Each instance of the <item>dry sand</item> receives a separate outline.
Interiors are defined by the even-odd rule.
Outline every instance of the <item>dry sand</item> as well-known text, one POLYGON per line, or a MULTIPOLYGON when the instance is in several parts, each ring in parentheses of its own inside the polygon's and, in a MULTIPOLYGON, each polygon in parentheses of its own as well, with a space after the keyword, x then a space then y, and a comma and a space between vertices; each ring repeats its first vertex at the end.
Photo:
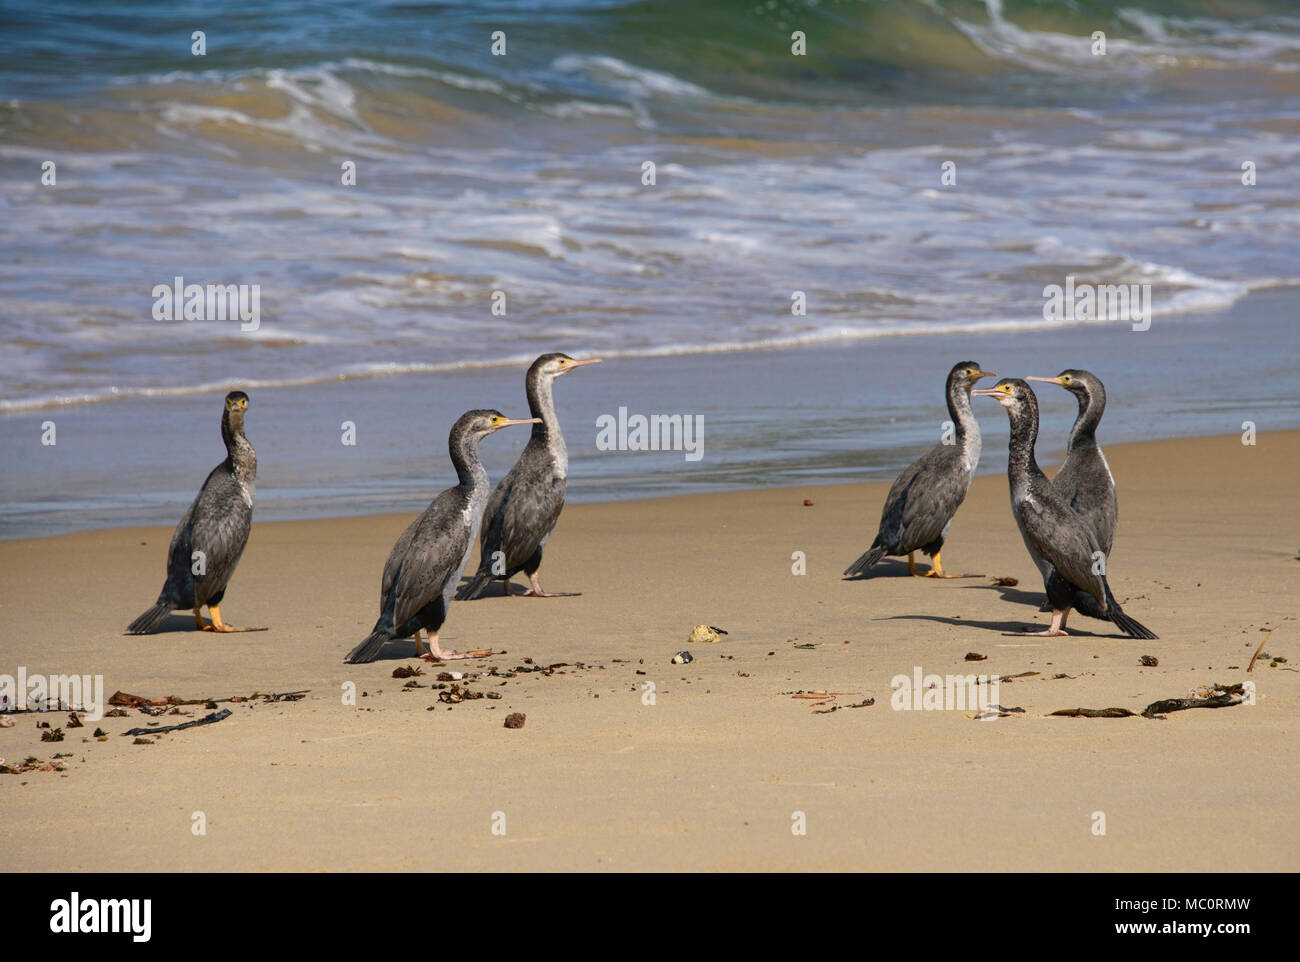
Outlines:
POLYGON ((122 628, 156 596, 170 529, 121 529, 0 544, 0 673, 103 673, 105 690, 184 698, 312 689, 302 702, 234 707, 230 719, 138 745, 117 733, 150 721, 139 714, 99 721, 111 738, 86 741, 96 722, 56 745, 41 744, 32 714, 0 732, 0 755, 12 761, 67 750, 66 771, 0 776, 0 834, 10 867, 31 870, 663 869, 1070 870, 1295 870, 1300 864, 1296 737, 1300 692, 1298 433, 1276 433, 1247 448, 1236 436, 1109 447, 1119 485, 1122 521, 1110 568, 1117 597, 1161 639, 1138 643, 1077 615, 1078 638, 1021 640, 1000 633, 1037 621, 1041 587, 1013 523, 1003 475, 978 478, 950 531, 945 567, 980 576, 943 582, 909 578, 890 560, 869 581, 843 582, 838 574, 871 540, 886 485, 811 487, 568 507, 550 545, 542 585, 584 595, 552 600, 490 598, 454 605, 443 637, 450 646, 508 648, 491 662, 454 662, 452 671, 569 662, 554 673, 479 680, 470 687, 504 695, 446 708, 428 687, 406 692, 390 672, 411 657, 347 667, 340 659, 374 622, 381 565, 408 516, 257 525, 222 612, 230 623, 271 626, 267 633, 197 634, 187 615, 156 637, 123 637, 122 628), (1022 716, 981 723, 968 711, 891 711, 890 679, 920 666, 926 673, 1041 673, 1001 685, 1000 703, 1026 709, 1022 716), (1142 707, 1208 682, 1255 681, 1257 705, 1179 712, 1162 720, 1045 718, 1056 708, 1142 707), (696 662, 668 664, 697 621, 729 629, 721 644, 691 646, 696 662), (848 692, 841 705, 875 697, 875 705, 818 715, 797 689, 848 692), (1277 628, 1265 650, 1291 661, 1244 672, 1264 626, 1277 628), (366 696, 344 706, 341 687, 351 679, 366 696), (807 575, 792 575, 793 552, 806 552, 807 575), (502 727, 513 711, 528 715, 522 731, 502 727), (644 705, 639 683, 655 682, 656 704, 644 705), (993 576, 1018 577, 1019 588, 993 588, 993 576), (791 832, 796 811, 805 813, 806 836, 791 832), (194 812, 205 813, 206 835, 192 833, 194 812), (1094 835, 1094 812, 1104 812, 1106 835, 1094 835), (1158 655, 1159 668, 1139 667, 1141 654, 1158 655), (976 666, 962 660, 971 650, 989 655, 976 666))

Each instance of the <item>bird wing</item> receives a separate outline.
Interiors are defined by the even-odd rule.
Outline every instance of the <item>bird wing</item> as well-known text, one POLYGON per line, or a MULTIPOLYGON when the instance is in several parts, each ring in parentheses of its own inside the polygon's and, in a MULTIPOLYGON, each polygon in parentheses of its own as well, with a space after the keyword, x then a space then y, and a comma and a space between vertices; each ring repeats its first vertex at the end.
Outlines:
POLYGON ((504 522, 505 510, 517 477, 517 463, 495 488, 490 497, 485 511, 480 534, 480 571, 485 567, 490 568, 492 558, 495 552, 503 550, 502 545, 503 537, 502 530, 504 522))
POLYGON ((970 476, 962 467, 960 450, 953 445, 938 445, 903 471, 891 487, 883 509, 878 537, 888 545, 891 553, 906 553, 930 544, 943 533, 962 502, 969 487, 970 476))
POLYGON ((565 478, 556 478, 549 473, 545 476, 522 476, 517 479, 503 505, 501 531, 501 544, 507 560, 508 570, 525 564, 541 549, 555 525, 563 507, 567 484, 565 478))
POLYGON ((193 551, 204 552, 204 574, 194 575, 195 601, 199 603, 223 590, 230 580, 246 545, 251 528, 252 509, 246 491, 224 462, 210 473, 192 507, 190 532, 191 554, 186 560, 187 565, 193 565, 193 551))
POLYGON ((1089 447, 1070 453, 1052 483, 1053 489, 1068 506, 1083 518, 1096 537, 1100 547, 1109 555, 1112 547, 1118 519, 1117 501, 1114 480, 1100 448, 1089 447))
POLYGON ((394 626, 401 626, 433 600, 445 594, 450 579, 457 579, 470 545, 471 527, 467 506, 462 504, 454 488, 440 493, 413 526, 405 551, 398 564, 392 587, 394 626))
POLYGON ((1047 485, 1034 487, 1017 508, 1017 517, 1027 544, 1031 542, 1066 581, 1100 598, 1106 597, 1103 577, 1093 572, 1094 553, 1100 550, 1097 540, 1082 519, 1061 500, 1047 485))

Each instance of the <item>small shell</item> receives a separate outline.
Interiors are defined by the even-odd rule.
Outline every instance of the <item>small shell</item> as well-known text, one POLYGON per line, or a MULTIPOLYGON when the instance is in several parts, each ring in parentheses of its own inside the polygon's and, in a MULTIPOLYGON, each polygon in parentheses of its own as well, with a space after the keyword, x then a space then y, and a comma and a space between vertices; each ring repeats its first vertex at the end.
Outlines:
POLYGON ((684 650, 676 653, 671 659, 671 663, 676 664, 686 664, 692 662, 694 659, 690 652, 684 650))

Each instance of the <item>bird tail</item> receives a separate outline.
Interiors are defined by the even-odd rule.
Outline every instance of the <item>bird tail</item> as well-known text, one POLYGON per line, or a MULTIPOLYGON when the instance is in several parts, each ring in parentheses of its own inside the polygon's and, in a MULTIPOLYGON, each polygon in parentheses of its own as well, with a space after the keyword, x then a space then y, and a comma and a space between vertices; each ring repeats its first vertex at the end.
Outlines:
POLYGON ((351 650, 345 658, 343 663, 356 664, 373 662, 378 656, 385 642, 391 639, 391 632, 383 627, 378 623, 368 637, 351 650))
POLYGON ((490 569, 480 568, 468 582, 459 588, 455 596, 455 600, 472 600, 481 596, 484 591, 493 579, 490 569))
POLYGON ((1138 639, 1154 640, 1159 637, 1143 625, 1123 612, 1107 585, 1106 587, 1107 617, 1121 630, 1130 637, 1138 639))
POLYGON ((883 558, 887 550, 885 545, 877 541, 844 571, 845 576, 855 575, 865 573, 883 558))
POLYGON ((161 599, 130 623, 126 630, 126 634, 148 634, 153 633, 175 608, 169 601, 161 599))

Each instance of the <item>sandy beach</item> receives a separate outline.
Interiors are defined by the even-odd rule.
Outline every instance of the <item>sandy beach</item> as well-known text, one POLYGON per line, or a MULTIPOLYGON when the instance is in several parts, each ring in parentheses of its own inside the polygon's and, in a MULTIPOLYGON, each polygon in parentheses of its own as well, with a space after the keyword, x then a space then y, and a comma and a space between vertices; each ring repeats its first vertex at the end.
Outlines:
POLYGON ((1237 435, 1107 446, 1120 496, 1120 530, 1109 570, 1118 599, 1161 638, 1138 643, 1082 617, 1067 640, 1004 636, 1037 621, 1041 587, 1011 518, 1004 476, 979 476, 950 531, 944 567, 971 577, 943 582, 910 578, 901 562, 886 561, 869 581, 843 581, 838 574, 872 539, 885 483, 759 490, 568 507, 547 552, 542 584, 583 596, 549 600, 489 598, 454 604, 442 640, 452 646, 506 649, 506 655, 445 667, 475 674, 467 689, 502 695, 448 706, 437 700, 435 665, 409 690, 391 672, 411 656, 347 667, 341 657, 374 623, 381 564, 410 515, 257 524, 221 611, 228 622, 270 630, 229 636, 198 633, 181 613, 156 637, 123 637, 123 627, 157 595, 170 528, 121 528, 0 544, 0 672, 103 674, 105 691, 192 699, 311 689, 299 702, 236 702, 226 720, 134 744, 127 728, 190 721, 207 713, 149 718, 138 711, 68 730, 65 713, 47 716, 67 737, 48 745, 28 713, 0 733, 0 754, 9 762, 67 752, 63 771, 0 776, 0 833, 11 865, 29 870, 827 870, 964 871, 1295 870, 1300 854, 1295 741, 1300 708, 1296 473, 1300 470, 1300 432, 1261 433, 1252 447, 1237 435), (917 669, 936 674, 1038 674, 1001 682, 1000 704, 1025 711, 985 723, 968 711, 893 711, 890 679, 917 669), (1175 713, 1162 720, 1046 717, 1058 708, 1142 708, 1206 684, 1251 681, 1257 704, 1175 713), (728 629, 721 643, 686 645, 696 622, 728 629), (1275 629, 1252 673, 1244 671, 1266 628, 1275 629), (822 705, 794 691, 844 692, 822 705), (526 713, 522 730, 503 728, 508 713, 526 713), (507 674, 528 660, 555 670, 507 674), (696 657, 688 666, 669 663, 683 647, 696 657), (791 573, 796 551, 806 556, 806 575, 791 573), (356 683, 356 705, 343 704, 346 683, 356 683))

